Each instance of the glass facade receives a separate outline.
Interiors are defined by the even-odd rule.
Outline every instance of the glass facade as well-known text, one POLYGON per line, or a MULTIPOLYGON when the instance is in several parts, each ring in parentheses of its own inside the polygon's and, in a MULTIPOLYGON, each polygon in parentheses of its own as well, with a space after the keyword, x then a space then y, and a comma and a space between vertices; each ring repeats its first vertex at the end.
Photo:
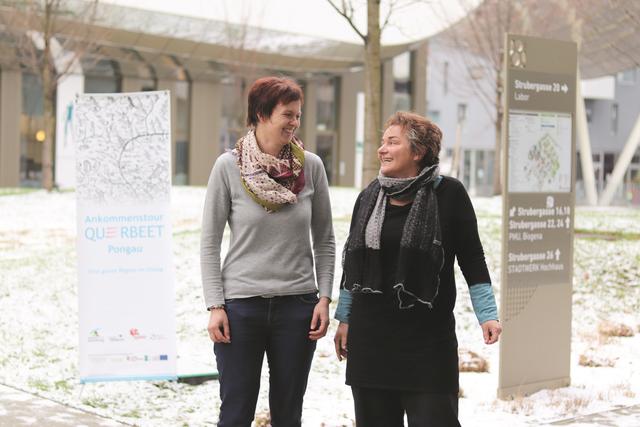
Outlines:
POLYGON ((95 62, 86 59, 82 61, 82 65, 85 75, 85 93, 114 93, 121 92, 122 76, 117 62, 110 60, 99 60, 95 62))
POLYGON ((322 159, 327 175, 330 184, 337 179, 337 118, 337 105, 338 81, 336 77, 331 79, 322 80, 317 83, 317 110, 316 133, 316 153, 322 159))
POLYGON ((235 144, 240 137, 244 135, 246 129, 245 122, 246 117, 245 98, 244 93, 246 84, 243 78, 235 77, 237 78, 230 78, 223 82, 221 90, 222 92, 222 103, 221 107, 222 111, 219 145, 221 153, 234 148, 235 144))
POLYGON ((190 109, 190 94, 191 85, 189 81, 177 81, 173 87, 176 106, 176 113, 175 134, 176 142, 175 165, 175 173, 173 179, 175 185, 188 185, 189 163, 189 149, 190 109))
POLYGON ((484 196, 491 195, 493 191, 494 159, 494 150, 463 150, 462 170, 460 178, 470 194, 478 196, 484 196))
POLYGON ((42 142, 44 139, 44 128, 43 99, 42 86, 39 78, 33 74, 23 73, 22 78, 22 109, 20 117, 20 170, 19 174, 20 186, 27 187, 39 187, 41 184, 42 172, 42 142))
POLYGON ((411 72, 412 56, 410 52, 406 52, 393 58, 393 63, 392 63, 394 87, 393 94, 393 111, 408 111, 412 109, 412 74, 411 72))

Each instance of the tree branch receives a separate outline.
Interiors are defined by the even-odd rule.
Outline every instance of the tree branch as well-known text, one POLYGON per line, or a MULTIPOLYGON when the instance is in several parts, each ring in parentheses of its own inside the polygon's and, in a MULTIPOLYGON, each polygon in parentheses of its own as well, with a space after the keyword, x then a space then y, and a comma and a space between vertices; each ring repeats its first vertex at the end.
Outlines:
POLYGON ((332 0, 327 0, 327 1, 335 11, 347 21, 352 28, 362 40, 366 43, 367 41, 367 35, 364 35, 356 26, 353 20, 354 10, 353 6, 349 1, 348 3, 344 0, 342 0, 342 8, 337 7, 332 0))

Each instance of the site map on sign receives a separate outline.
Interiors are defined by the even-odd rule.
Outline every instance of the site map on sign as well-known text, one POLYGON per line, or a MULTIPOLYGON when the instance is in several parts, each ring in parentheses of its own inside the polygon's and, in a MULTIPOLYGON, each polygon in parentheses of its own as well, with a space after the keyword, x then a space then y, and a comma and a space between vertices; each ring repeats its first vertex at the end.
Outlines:
POLYGON ((571 114, 558 113, 513 111, 509 112, 508 187, 508 192, 570 192, 571 186, 571 114))

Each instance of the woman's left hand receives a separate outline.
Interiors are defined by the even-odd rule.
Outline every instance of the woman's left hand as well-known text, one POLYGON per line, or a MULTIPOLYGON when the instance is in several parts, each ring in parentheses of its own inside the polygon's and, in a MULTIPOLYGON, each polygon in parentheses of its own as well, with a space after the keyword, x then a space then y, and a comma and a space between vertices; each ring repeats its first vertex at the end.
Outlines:
POLYGON ((313 312, 312 320, 310 326, 309 338, 312 340, 318 340, 326 335, 329 323, 329 298, 325 297, 321 297, 318 302, 315 306, 313 312))
POLYGON ((502 328, 498 320, 488 320, 481 324, 481 326, 483 333, 485 344, 493 344, 499 340, 499 337, 502 331, 502 328))

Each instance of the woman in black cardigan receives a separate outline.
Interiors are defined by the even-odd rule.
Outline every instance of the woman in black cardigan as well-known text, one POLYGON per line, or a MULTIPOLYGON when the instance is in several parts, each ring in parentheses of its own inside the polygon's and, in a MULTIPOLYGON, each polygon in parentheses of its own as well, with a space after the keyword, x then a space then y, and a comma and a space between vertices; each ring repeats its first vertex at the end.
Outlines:
POLYGON ((340 322, 334 341, 339 360, 348 356, 346 383, 352 387, 357 425, 365 427, 402 427, 405 413, 410 426, 458 426, 458 357, 453 310, 456 296, 453 264, 456 257, 469 287, 473 306, 487 344, 497 343, 501 331, 494 297, 481 243, 479 239, 475 214, 466 190, 458 180, 439 175, 438 158, 442 134, 437 125, 414 113, 397 112, 388 119, 378 155, 381 164, 379 176, 359 195, 354 208, 349 237, 345 245, 340 299, 335 316, 340 322))

